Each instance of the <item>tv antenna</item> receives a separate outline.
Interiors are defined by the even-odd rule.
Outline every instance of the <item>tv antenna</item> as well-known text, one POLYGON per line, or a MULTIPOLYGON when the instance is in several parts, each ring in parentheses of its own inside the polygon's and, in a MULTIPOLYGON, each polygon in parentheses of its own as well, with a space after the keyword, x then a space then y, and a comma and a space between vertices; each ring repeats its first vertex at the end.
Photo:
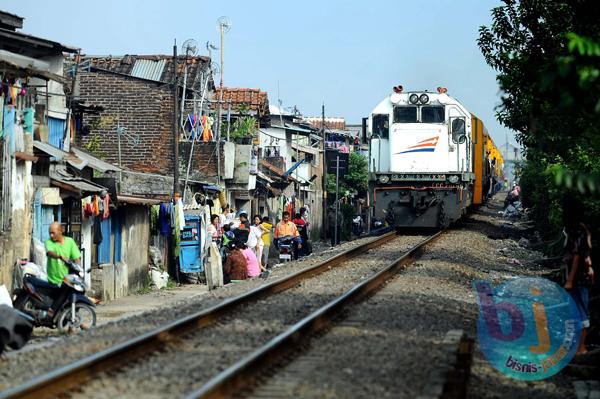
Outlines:
POLYGON ((220 33, 222 29, 226 34, 230 29, 232 24, 231 23, 230 19, 226 16, 222 16, 218 18, 217 23, 217 29, 220 33))
POLYGON ((182 45, 182 52, 186 54, 186 56, 194 56, 197 54, 198 50, 198 44, 196 40, 192 39, 186 39, 182 45))

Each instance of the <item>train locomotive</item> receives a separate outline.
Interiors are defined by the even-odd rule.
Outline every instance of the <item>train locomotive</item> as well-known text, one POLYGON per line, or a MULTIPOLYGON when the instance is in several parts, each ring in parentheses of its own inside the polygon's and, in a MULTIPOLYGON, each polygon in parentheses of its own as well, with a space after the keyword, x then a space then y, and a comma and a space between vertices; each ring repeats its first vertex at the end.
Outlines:
POLYGON ((403 227, 444 228, 464 215, 470 206, 483 203, 492 193, 502 179, 503 159, 482 121, 470 112, 461 102, 447 94, 447 89, 439 87, 436 92, 418 91, 404 91, 402 86, 396 86, 391 94, 378 104, 369 116, 367 126, 367 136, 369 144, 369 192, 373 220, 378 220, 392 226, 403 227))

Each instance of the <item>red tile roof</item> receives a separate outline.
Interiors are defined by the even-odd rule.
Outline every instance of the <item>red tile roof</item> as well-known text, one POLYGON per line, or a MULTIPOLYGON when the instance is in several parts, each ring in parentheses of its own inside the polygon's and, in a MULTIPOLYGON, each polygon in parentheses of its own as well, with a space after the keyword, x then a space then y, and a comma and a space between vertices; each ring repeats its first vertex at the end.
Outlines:
MULTIPOLYGON (((257 89, 243 88, 223 88, 223 100, 226 104, 231 103, 233 109, 237 109, 240 105, 244 104, 248 106, 251 111, 255 111, 261 116, 269 115, 269 109, 268 94, 257 89)), ((216 88, 214 97, 217 101, 220 97, 220 88, 216 88)), ((227 108, 227 105, 223 106, 227 108)))
MULTIPOLYGON (((345 119, 340 117, 325 117, 325 124, 326 128, 334 130, 345 130, 346 126, 345 119)), ((323 128, 322 127, 322 117, 308 117, 304 119, 312 125, 319 129, 323 128)))

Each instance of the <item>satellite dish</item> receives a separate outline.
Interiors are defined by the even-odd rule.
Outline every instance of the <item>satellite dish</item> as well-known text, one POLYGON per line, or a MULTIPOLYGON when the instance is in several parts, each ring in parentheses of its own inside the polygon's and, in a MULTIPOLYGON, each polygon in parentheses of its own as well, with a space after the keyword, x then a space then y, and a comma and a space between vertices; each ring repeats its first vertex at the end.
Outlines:
POLYGON ((219 75, 220 73, 220 69, 219 64, 215 62, 211 62, 211 69, 215 75, 219 75))
POLYGON ((186 56, 193 56, 197 54, 198 48, 198 43, 193 39, 187 39, 182 45, 182 52, 186 54, 186 56))
POLYGON ((227 16, 222 16, 218 18, 217 23, 217 29, 219 32, 222 28, 225 33, 229 31, 231 27, 231 22, 227 16))
POLYGON ((212 50, 216 50, 219 48, 208 41, 206 43, 206 47, 209 52, 212 50))

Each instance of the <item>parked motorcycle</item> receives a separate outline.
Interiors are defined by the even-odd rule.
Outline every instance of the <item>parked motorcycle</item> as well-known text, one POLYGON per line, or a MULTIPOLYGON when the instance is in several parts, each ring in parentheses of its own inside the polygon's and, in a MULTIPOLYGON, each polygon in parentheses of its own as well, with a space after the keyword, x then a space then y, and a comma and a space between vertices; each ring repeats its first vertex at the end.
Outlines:
POLYGON ((70 273, 65 276, 61 285, 56 286, 27 274, 23 278, 23 287, 15 292, 14 308, 31 316, 34 320, 34 326, 44 326, 52 328, 57 328, 62 332, 68 332, 79 329, 86 329, 96 325, 96 319, 95 304, 86 296, 85 271, 80 265, 72 261, 66 261, 70 273), (57 300, 54 312, 50 309, 57 300))
POLYGON ((291 235, 287 235, 279 238, 277 246, 279 251, 279 260, 282 262, 288 262, 292 260, 293 256, 294 246, 294 242, 295 238, 291 235))
POLYGON ((360 237, 363 234, 364 230, 364 224, 362 216, 358 215, 354 218, 353 217, 352 226, 353 233, 356 237, 360 237))

